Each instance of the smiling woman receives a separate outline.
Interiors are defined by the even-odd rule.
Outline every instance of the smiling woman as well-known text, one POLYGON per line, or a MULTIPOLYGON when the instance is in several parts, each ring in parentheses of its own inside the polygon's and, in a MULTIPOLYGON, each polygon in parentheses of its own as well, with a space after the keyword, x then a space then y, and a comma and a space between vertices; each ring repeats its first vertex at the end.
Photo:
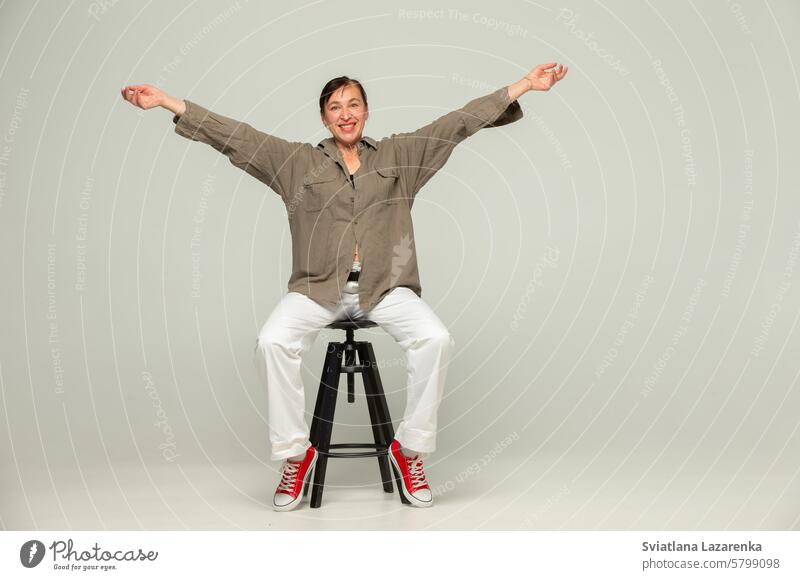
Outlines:
POLYGON ((268 393, 271 459, 284 461, 280 482, 273 499, 273 508, 281 512, 297 507, 303 498, 301 491, 317 461, 317 451, 308 438, 300 358, 308 352, 321 328, 341 319, 365 319, 377 323, 401 345, 408 361, 408 404, 391 446, 385 450, 401 484, 401 491, 412 506, 432 506, 432 493, 425 476, 422 455, 435 451, 437 414, 455 341, 431 308, 422 300, 411 212, 416 193, 443 167, 457 145, 483 128, 498 127, 520 120, 524 114, 516 98, 531 90, 547 91, 566 75, 567 68, 550 62, 540 65, 516 82, 474 99, 412 132, 393 134, 378 141, 362 134, 369 114, 366 92, 359 81, 342 75, 325 84, 319 99, 321 121, 332 135, 315 145, 288 141, 207 109, 192 101, 174 98, 147 84, 123 87, 122 98, 143 109, 160 106, 174 112, 175 133, 209 145, 228 157, 231 163, 276 191, 286 206, 292 239, 292 271, 287 291, 259 332, 254 353, 254 362, 268 393))

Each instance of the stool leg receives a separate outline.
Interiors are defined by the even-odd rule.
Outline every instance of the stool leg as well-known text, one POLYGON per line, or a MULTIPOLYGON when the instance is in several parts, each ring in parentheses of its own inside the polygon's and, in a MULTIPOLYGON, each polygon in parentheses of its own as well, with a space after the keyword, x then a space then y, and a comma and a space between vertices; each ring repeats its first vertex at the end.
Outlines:
MULTIPOLYGON (((317 394, 314 413, 311 426, 309 439, 311 443, 317 450, 319 453, 319 443, 318 434, 323 401, 325 394, 325 390, 320 386, 317 394)), ((304 485, 303 496, 307 496, 311 482, 311 478, 309 478, 304 485)), ((321 380, 321 385, 325 380, 325 368, 323 368, 323 377, 321 380)), ((327 363, 323 367, 327 367, 327 363)))
MULTIPOLYGON (((310 430, 310 441, 313 446, 319 450, 319 439, 318 435, 323 402, 327 390, 322 387, 327 382, 327 370, 330 354, 335 351, 335 343, 330 342, 326 350, 326 358, 323 367, 320 383, 320 387, 318 390, 315 405, 314 413, 310 430)), ((305 484, 303 493, 304 497, 307 495, 311 482, 310 478, 305 484)))
MULTIPOLYGON (((359 343, 358 351, 362 372, 362 377, 374 440, 377 445, 385 449, 391 442, 387 437, 383 418, 378 407, 378 395, 375 388, 375 381, 371 373, 376 361, 368 359, 366 349, 359 343)), ((384 492, 393 493, 392 477, 389 465, 389 461, 386 455, 377 456, 384 492)))
POLYGON ((315 435, 318 441, 317 450, 319 454, 314 470, 311 503, 312 508, 319 508, 321 503, 329 449, 334 417, 337 394, 342 362, 343 347, 341 343, 334 343, 333 352, 329 352, 326 356, 324 378, 320 386, 324 394, 320 404, 320 411, 317 431, 315 435))
POLYGON ((385 433, 387 445, 391 443, 394 438, 394 431, 380 376, 377 367, 374 351, 370 342, 362 343, 362 347, 364 359, 369 361, 369 368, 365 373, 365 377, 368 377, 372 384, 372 387, 376 395, 376 401, 380 419, 380 423, 385 433))
MULTIPOLYGON (((387 447, 390 445, 394 438, 394 432, 392 423, 382 384, 378 370, 373 348, 371 343, 367 342, 362 344, 363 360, 371 361, 369 367, 364 374, 365 381, 370 381, 372 390, 375 394, 375 405, 379 418, 379 426, 382 427, 387 447)), ((394 475, 395 482, 400 499, 403 504, 410 504, 403 494, 400 479, 400 474, 389 461, 387 456, 382 456, 389 465, 394 475)))
MULTIPOLYGON (((369 358, 373 363, 371 375, 377 395, 376 400, 378 410, 382 420, 388 443, 390 444, 394 439, 394 431, 380 376, 377 367, 374 351, 371 343, 366 343, 365 348, 369 358)), ((410 501, 403 495, 400 480, 400 473, 391 464, 391 469, 395 476, 395 483, 402 503, 410 506, 410 501)))
POLYGON ((310 432, 310 441, 315 447, 318 445, 319 417, 320 419, 325 390, 321 387, 327 383, 327 367, 332 353, 335 353, 336 346, 336 342, 330 342, 326 350, 326 356, 321 375, 320 384, 317 394, 310 432))

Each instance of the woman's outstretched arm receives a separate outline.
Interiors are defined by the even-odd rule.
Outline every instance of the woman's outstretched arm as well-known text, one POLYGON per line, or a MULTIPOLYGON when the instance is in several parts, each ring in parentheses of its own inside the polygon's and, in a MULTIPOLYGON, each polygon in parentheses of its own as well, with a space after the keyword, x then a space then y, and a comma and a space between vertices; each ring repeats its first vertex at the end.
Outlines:
POLYGON ((122 94, 124 99, 143 109, 162 107, 174 113, 175 132, 191 140, 205 143, 227 156, 231 163, 267 185, 286 200, 290 197, 293 174, 303 150, 308 144, 290 142, 257 130, 248 124, 215 113, 191 101, 176 98, 153 86, 144 84, 123 87, 122 94))
POLYGON ((531 90, 548 90, 566 75, 567 67, 557 66, 555 62, 537 66, 517 82, 470 101, 461 108, 443 115, 431 123, 413 132, 393 134, 388 138, 395 148, 397 163, 406 180, 409 195, 413 198, 421 188, 446 162, 458 144, 484 127, 499 127, 519 120, 523 114, 517 98, 531 90))

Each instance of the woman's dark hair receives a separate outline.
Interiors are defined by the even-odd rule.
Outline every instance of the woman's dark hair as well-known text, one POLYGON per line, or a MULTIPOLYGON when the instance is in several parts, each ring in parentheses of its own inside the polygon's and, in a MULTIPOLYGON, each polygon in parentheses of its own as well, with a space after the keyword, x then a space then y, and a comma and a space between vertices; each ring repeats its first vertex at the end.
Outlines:
POLYGON ((363 99, 365 108, 368 108, 367 96, 364 89, 359 81, 346 76, 342 76, 330 80, 324 87, 320 96, 319 102, 320 108, 320 113, 324 115, 325 106, 331 95, 335 93, 340 88, 346 85, 356 86, 359 90, 363 99))

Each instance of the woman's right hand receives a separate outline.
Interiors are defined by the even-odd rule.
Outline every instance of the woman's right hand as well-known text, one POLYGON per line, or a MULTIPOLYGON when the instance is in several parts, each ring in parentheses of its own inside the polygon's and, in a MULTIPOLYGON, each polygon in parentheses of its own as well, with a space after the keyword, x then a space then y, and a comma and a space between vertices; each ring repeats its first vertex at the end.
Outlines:
POLYGON ((164 105, 168 99, 168 95, 156 87, 146 84, 132 85, 124 87, 121 92, 124 99, 138 107, 145 110, 164 105))

